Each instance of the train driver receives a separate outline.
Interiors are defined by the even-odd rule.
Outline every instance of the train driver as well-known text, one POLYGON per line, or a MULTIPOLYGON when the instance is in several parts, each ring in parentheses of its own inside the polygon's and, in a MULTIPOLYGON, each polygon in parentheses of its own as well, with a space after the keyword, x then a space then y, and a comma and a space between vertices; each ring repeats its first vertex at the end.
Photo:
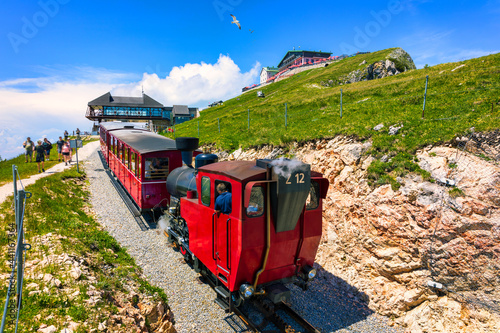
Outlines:
POLYGON ((216 212, 221 212, 224 214, 230 214, 232 209, 232 195, 231 193, 227 191, 226 185, 223 183, 221 183, 217 185, 217 191, 219 194, 216 199, 215 202, 214 208, 216 212))

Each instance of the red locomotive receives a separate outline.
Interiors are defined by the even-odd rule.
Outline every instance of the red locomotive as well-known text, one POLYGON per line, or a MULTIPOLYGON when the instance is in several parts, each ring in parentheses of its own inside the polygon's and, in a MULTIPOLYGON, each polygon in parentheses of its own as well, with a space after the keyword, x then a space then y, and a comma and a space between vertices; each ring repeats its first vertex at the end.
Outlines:
POLYGON ((329 183, 321 174, 310 170, 310 165, 286 159, 270 160, 217 162, 217 156, 212 154, 201 154, 195 157, 195 167, 191 167, 192 153, 197 147, 198 138, 177 138, 177 148, 182 151, 185 165, 172 171, 167 179, 167 188, 171 198, 169 210, 169 224, 166 230, 170 242, 174 243, 194 269, 214 281, 218 295, 216 302, 224 308, 230 311, 255 295, 266 295, 275 303, 288 299, 290 292, 283 284, 293 282, 306 289, 307 284, 316 274, 313 264, 322 233, 322 201, 326 196, 329 183), (215 212, 214 205, 219 194, 216 189, 220 183, 231 193, 230 213, 215 212))

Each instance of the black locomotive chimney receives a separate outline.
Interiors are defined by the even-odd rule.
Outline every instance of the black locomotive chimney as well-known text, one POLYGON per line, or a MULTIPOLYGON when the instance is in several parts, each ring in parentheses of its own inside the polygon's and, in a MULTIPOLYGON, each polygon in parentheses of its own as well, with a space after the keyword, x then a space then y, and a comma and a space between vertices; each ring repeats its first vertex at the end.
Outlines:
POLYGON ((192 168, 193 151, 197 149, 199 145, 199 138, 191 137, 180 137, 175 139, 176 143, 176 148, 181 151, 182 160, 184 164, 192 168))
POLYGON ((276 232, 288 231, 295 229, 297 223, 301 213, 305 205, 310 189, 311 176, 310 165, 299 161, 283 158, 276 160, 257 160, 257 166, 263 167, 271 171, 269 176, 277 182, 271 183, 271 202, 273 217, 275 224, 276 232))

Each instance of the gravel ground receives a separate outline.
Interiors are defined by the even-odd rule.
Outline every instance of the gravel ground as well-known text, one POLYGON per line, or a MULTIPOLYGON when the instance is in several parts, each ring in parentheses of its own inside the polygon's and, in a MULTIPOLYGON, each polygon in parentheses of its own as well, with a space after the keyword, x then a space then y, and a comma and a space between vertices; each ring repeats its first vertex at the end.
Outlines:
MULTIPOLYGON (((151 283, 160 287, 166 292, 176 322, 175 326, 178 332, 246 332, 245 327, 237 316, 227 314, 213 302, 216 294, 209 286, 200 282, 199 275, 184 263, 182 255, 169 247, 163 234, 156 226, 140 226, 123 202, 111 183, 105 171, 96 150, 84 164, 90 184, 91 200, 99 221, 112 236, 121 244, 143 269, 146 276, 151 283)), ((357 298, 355 290, 339 279, 320 268, 318 277, 310 286, 309 290, 305 292, 293 285, 289 286, 292 293, 292 307, 322 332, 403 332, 398 328, 390 327, 386 319, 371 312, 365 304, 357 298)))

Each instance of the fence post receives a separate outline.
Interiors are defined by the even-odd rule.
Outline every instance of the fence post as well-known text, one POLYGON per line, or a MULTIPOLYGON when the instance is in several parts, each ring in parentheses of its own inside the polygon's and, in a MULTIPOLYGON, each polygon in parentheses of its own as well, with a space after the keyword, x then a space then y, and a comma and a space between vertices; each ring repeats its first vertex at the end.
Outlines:
POLYGON ((20 308, 22 301, 22 290, 23 268, 23 261, 24 241, 24 237, 22 215, 24 206, 23 203, 25 196, 25 191, 20 189, 16 197, 17 205, 16 216, 16 225, 18 225, 17 261, 17 303, 20 308))
POLYGON ((287 129, 287 103, 285 103, 285 129, 287 129))
POLYGON ((248 124, 247 129, 250 130, 250 111, 248 108, 248 124))
POLYGON ((217 118, 218 122, 218 131, 220 134, 220 118, 217 118))
POLYGON ((340 118, 342 118, 342 89, 340 89, 340 118))
POLYGON ((427 74, 426 76, 426 80, 425 87, 424 98, 422 114, 422 119, 424 119, 425 107, 426 101, 426 97, 428 84, 428 80, 429 76, 427 74))
MULTIPOLYGON (((14 193, 13 191, 14 197, 14 208, 16 213, 17 211, 17 205, 16 196, 15 198, 17 191, 17 184, 16 169, 17 169, 16 165, 12 165, 13 179, 14 193)), ((17 217, 16 219, 16 229, 19 230, 19 227, 17 223, 17 217)))

